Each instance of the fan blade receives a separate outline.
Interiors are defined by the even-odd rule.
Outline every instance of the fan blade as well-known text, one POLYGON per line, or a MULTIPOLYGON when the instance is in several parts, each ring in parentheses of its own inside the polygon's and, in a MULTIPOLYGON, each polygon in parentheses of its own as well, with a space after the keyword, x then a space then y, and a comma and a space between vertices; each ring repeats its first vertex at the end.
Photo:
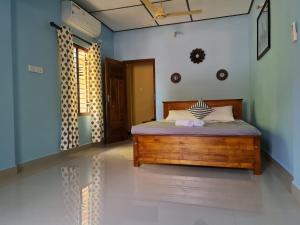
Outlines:
POLYGON ((152 18, 149 20, 154 21, 158 21, 166 19, 163 17, 159 18, 152 18))
POLYGON ((202 13, 202 10, 192 10, 190 11, 179 12, 167 13, 166 15, 167 17, 178 16, 182 16, 191 15, 198 14, 202 13))
POLYGON ((146 7, 152 14, 156 14, 158 12, 158 8, 154 5, 148 0, 141 0, 146 7))

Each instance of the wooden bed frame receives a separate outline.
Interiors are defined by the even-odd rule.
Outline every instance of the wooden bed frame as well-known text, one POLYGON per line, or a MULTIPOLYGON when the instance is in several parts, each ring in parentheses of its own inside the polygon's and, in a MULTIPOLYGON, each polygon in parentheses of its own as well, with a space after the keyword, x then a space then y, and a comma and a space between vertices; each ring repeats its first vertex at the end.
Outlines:
MULTIPOLYGON (((134 154, 134 166, 138 167, 142 164, 168 164, 189 165, 210 166, 217 167, 238 168, 249 169, 253 170, 255 175, 261 175, 261 163, 260 136, 221 136, 199 135, 147 135, 137 134, 133 136, 134 154)), ((243 109, 242 110, 243 99, 231 99, 229 100, 208 100, 204 101, 211 107, 232 106, 235 119, 242 119, 243 109)), ((194 101, 181 101, 163 102, 164 110, 164 118, 166 118, 170 110, 181 110, 186 109, 197 102, 196 100, 194 101)))

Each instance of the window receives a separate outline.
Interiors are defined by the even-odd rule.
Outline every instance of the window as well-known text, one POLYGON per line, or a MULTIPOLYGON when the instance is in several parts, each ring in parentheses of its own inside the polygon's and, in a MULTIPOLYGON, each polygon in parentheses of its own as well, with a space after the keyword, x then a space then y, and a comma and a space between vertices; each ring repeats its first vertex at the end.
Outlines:
POLYGON ((79 46, 75 45, 74 46, 74 66, 77 77, 78 97, 78 109, 79 115, 85 115, 89 114, 89 88, 88 65, 87 54, 87 50, 79 46))

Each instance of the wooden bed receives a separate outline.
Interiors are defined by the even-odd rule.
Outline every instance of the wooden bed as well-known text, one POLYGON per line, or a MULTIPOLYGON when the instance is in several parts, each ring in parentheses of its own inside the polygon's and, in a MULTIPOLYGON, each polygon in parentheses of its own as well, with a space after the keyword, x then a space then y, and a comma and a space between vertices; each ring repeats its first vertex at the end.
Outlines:
MULTIPOLYGON (((261 161, 260 136, 218 136, 196 135, 147 135, 137 134, 133 136, 134 154, 134 166, 138 167, 142 164, 168 164, 187 165, 210 166, 217 167, 238 168, 249 169, 253 170, 255 175, 261 175, 261 161)), ((243 109, 242 110, 243 99, 231 99, 229 100, 207 100, 205 101, 210 107, 233 106, 233 112, 235 119, 242 119, 243 109)), ((164 110, 164 118, 167 117, 170 110, 181 110, 186 109, 198 101, 173 101, 171 102, 163 102, 164 110)))

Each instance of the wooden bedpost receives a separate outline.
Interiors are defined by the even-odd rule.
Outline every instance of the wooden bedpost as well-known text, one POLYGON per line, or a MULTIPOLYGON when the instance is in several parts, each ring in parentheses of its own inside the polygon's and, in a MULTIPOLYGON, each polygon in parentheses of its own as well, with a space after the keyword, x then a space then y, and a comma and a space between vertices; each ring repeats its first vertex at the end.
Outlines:
POLYGON ((255 156, 254 173, 256 175, 261 175, 262 173, 261 152, 261 141, 260 137, 256 137, 254 140, 254 152, 255 156))
POLYGON ((138 154, 138 137, 134 135, 133 138, 133 148, 134 152, 133 150, 134 158, 134 167, 140 167, 140 164, 138 154))

